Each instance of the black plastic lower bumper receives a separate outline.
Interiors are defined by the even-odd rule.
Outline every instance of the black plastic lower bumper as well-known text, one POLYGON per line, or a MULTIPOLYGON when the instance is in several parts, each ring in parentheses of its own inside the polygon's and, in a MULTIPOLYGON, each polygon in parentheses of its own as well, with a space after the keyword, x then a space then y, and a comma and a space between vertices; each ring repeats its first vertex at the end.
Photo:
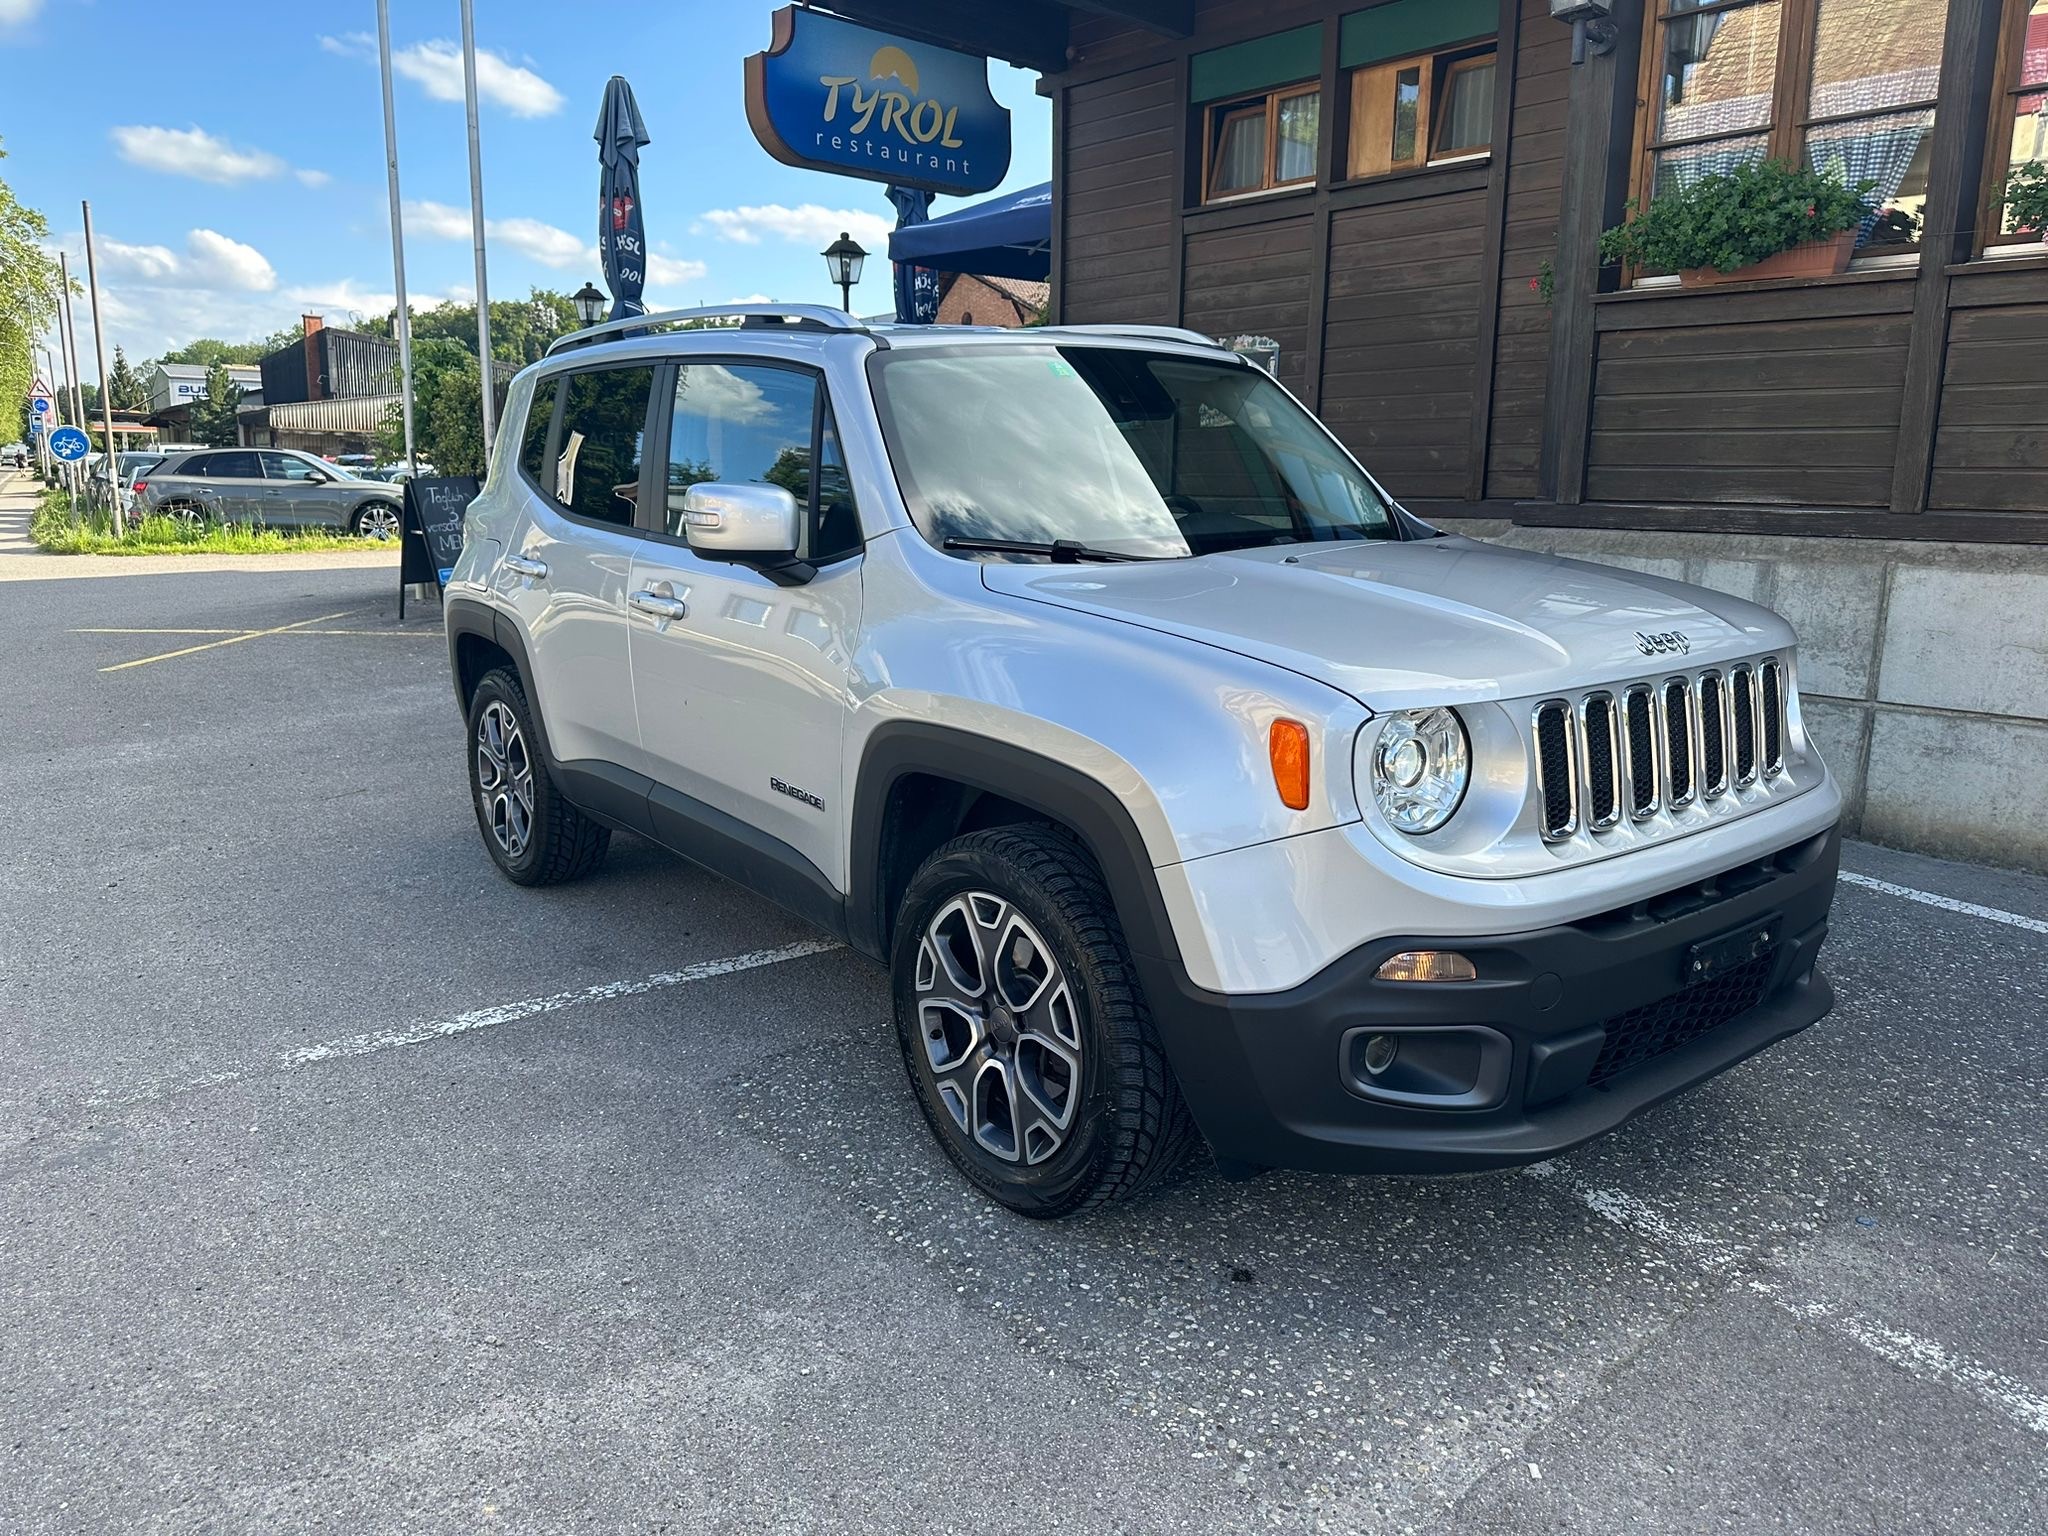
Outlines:
POLYGON ((1161 1036, 1198 1123, 1224 1166, 1400 1173, 1469 1172, 1541 1160, 1585 1141, 1819 1020, 1832 1006, 1832 988, 1815 968, 1836 883, 1840 835, 1833 830, 1704 882, 1574 924, 1475 939, 1388 938, 1354 951, 1296 988, 1277 994, 1223 995, 1195 988, 1176 964, 1138 957, 1161 1036), (1380 964, 1401 950, 1453 948, 1474 962, 1479 980, 1405 984, 1376 979, 1380 964))

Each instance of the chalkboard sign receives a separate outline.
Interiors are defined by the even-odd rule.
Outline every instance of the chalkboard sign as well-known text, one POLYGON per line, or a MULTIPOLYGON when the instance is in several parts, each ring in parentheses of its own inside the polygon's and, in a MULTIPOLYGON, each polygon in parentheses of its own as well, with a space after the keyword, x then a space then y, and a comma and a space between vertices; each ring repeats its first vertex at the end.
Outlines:
POLYGON ((405 483, 403 502, 403 527, 401 551, 401 586, 431 582, 444 591, 463 548, 463 517, 470 502, 480 493, 480 483, 473 477, 417 477, 405 483))

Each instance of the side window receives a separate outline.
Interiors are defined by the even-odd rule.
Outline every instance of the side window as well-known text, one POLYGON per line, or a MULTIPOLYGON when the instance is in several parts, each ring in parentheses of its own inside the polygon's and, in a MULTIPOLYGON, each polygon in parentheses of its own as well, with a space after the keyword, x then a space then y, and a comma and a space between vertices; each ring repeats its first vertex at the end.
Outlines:
MULTIPOLYGON (((704 363, 679 363, 671 428, 666 481, 665 532, 683 536, 683 500, 689 486, 703 482, 771 484, 787 488, 806 514, 804 540, 797 554, 810 559, 830 558, 819 537, 822 515, 813 500, 812 452, 818 385, 813 374, 785 368, 704 363)), ((824 454, 828 484, 836 471, 843 490, 827 500, 844 507, 834 520, 835 529, 851 518, 852 498, 835 432, 824 454)), ((852 541, 859 541, 856 520, 852 541)))
POLYGON ((292 455, 278 452, 264 452, 259 455, 261 460, 265 477, 271 479, 310 482, 321 478, 319 473, 307 462, 292 455))
POLYGON ((215 455, 203 454, 189 457, 173 473, 185 477, 207 477, 212 473, 211 465, 215 455))
POLYGON ((546 471, 547 440, 558 395, 559 380, 551 378, 535 384, 523 430, 519 460, 521 467, 536 485, 552 490, 546 471))
POLYGON ((247 451, 235 451, 212 454, 207 474, 213 478, 236 479, 262 479, 263 475, 256 453, 247 451))
POLYGON ((578 517, 630 528, 634 522, 640 484, 644 438, 653 377, 651 367, 625 367, 570 374, 563 379, 562 429, 556 457, 545 483, 556 501, 578 517))

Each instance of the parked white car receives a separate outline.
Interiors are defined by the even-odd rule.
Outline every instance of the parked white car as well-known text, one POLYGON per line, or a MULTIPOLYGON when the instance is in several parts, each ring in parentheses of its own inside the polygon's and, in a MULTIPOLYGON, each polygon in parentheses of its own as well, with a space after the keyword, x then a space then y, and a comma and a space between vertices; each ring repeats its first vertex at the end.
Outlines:
POLYGON ((931 1129, 972 1183, 1019 1212, 1056 1217, 1142 1188, 1204 1138, 1224 1170, 1471 1171, 1551 1157, 1815 1022, 1832 1002, 1816 963, 1835 885, 1840 797, 1802 725, 1793 632, 1765 608, 1672 581, 1450 537, 1407 514, 1272 377, 1193 333, 1145 328, 868 328, 832 310, 755 306, 734 327, 665 332, 647 317, 568 336, 514 382, 486 488, 470 508, 445 620, 483 846, 510 879, 533 885, 590 874, 615 829, 647 836, 781 903, 890 968, 900 1048, 931 1129))

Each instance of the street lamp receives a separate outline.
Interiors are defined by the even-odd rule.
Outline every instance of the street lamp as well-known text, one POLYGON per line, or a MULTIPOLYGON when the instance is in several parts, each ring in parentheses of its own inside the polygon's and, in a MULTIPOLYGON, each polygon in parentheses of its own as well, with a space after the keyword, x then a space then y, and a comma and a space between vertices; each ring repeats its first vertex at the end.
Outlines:
POLYGON ((842 231, 838 239, 821 253, 827 261, 830 280, 842 288, 842 308, 851 313, 850 288, 860 280, 864 259, 867 253, 858 243, 851 240, 847 232, 842 231))
POLYGON ((587 280, 582 288, 571 296, 571 301, 582 324, 586 327, 596 325, 608 306, 606 296, 587 280))

